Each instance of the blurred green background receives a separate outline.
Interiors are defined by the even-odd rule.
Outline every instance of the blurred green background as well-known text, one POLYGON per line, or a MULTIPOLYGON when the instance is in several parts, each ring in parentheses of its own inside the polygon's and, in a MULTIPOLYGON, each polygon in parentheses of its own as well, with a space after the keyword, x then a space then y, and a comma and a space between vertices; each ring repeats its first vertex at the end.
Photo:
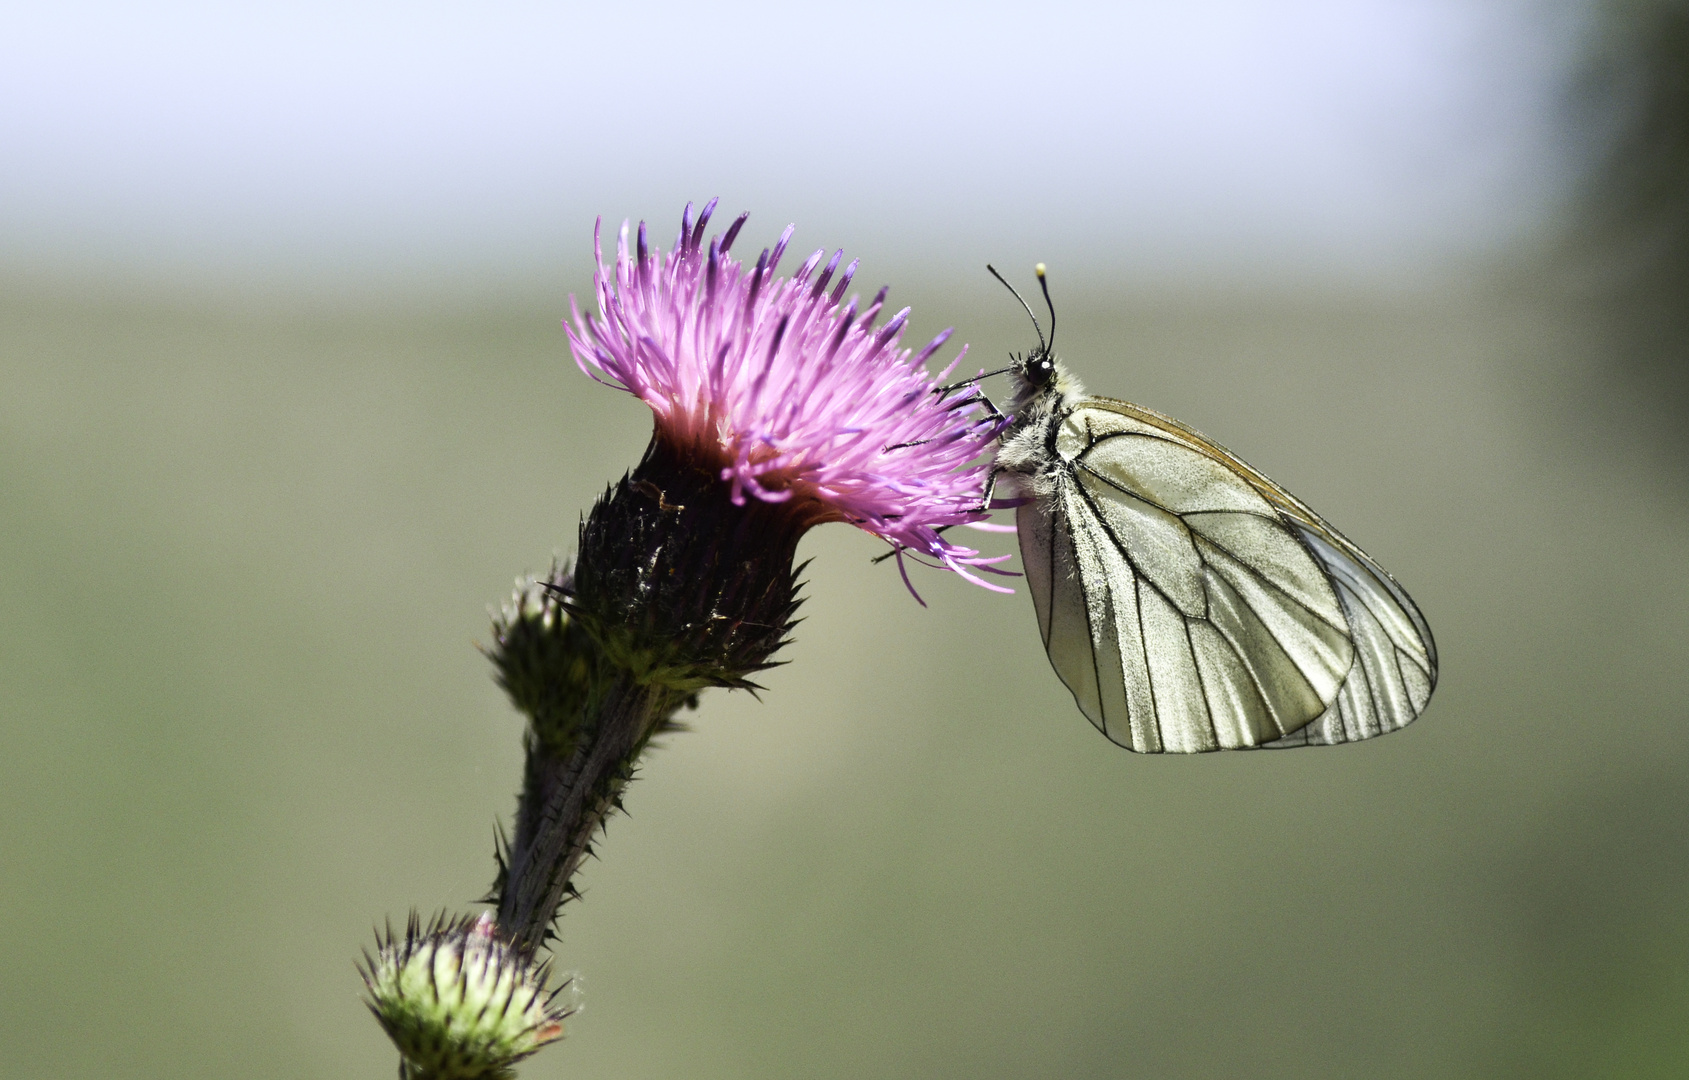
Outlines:
MULTIPOLYGON (((1171 268, 1118 247, 1137 224, 1083 225, 1088 188, 1053 190, 1041 224, 871 219, 896 192, 803 209, 796 248, 842 241, 915 312, 911 343, 954 323, 982 364, 1030 343, 1022 315, 978 266, 986 254, 1024 280, 1035 257, 1051 261, 1064 355, 1093 391, 1147 403, 1211 433, 1326 514, 1405 582, 1435 628, 1444 671, 1429 712, 1404 733, 1351 748, 1174 759, 1138 758, 1108 744, 1081 718, 1040 652, 1029 602, 923 572, 921 609, 866 535, 835 525, 810 534, 807 619, 761 700, 716 691, 643 772, 562 923, 559 965, 584 972, 588 1007, 565 1042, 524 1066, 525 1077, 1665 1077, 1689 1073, 1689 736, 1689 435, 1685 435, 1684 208, 1689 23, 1675 4, 1580 9, 1556 40, 1540 152, 1561 163, 1529 198, 1489 192, 1462 205, 1498 221, 1532 198, 1547 209, 1465 247, 1415 225, 1323 223, 1282 261, 1262 238, 1171 268)), ((519 246, 423 253, 358 236, 343 244, 205 240, 148 260, 145 230, 68 233, 13 199, 0 256, 0 1076, 387 1077, 396 1055, 360 1005, 352 960, 381 918, 468 905, 490 882, 493 826, 513 810, 521 729, 473 646, 516 575, 545 569, 597 494, 636 460, 650 429, 644 406, 578 375, 558 324, 570 293, 591 289, 585 239, 594 213, 647 215, 666 237, 679 202, 557 200, 558 249, 532 259, 519 246)), ((769 242, 786 219, 749 201, 748 245, 769 242)), ((909 200, 944 200, 946 182, 916 168, 909 200)), ((732 173, 716 163, 674 180, 684 194, 732 173)))

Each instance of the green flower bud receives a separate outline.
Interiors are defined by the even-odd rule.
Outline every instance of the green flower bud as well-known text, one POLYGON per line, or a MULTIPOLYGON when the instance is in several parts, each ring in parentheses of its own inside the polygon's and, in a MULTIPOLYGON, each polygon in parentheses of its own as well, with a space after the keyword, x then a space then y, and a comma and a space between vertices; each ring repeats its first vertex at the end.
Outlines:
POLYGON ((366 951, 360 969, 369 996, 366 1003, 401 1053, 401 1080, 506 1080, 514 1075, 511 1066, 563 1035, 563 1020, 579 1009, 572 978, 557 992, 548 993, 549 964, 535 963, 501 938, 490 912, 473 918, 436 915, 425 928, 413 912, 402 937, 390 928, 378 938, 375 956, 366 951))

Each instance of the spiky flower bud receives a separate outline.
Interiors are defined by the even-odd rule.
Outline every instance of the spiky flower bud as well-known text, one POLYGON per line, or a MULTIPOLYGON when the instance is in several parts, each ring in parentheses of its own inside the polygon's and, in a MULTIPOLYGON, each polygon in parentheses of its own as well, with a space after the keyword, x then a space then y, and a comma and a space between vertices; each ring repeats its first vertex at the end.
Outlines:
POLYGON ((425 927, 413 912, 401 937, 390 928, 378 938, 376 955, 366 952, 360 968, 368 993, 367 1004, 401 1053, 400 1080, 503 1080, 514 1075, 510 1066, 563 1036, 563 1019, 579 1010, 575 1001, 558 1002, 576 989, 572 979, 558 992, 546 991, 550 965, 536 962, 500 938, 490 912, 476 917, 435 916, 425 927))
POLYGON ((573 578, 561 567, 556 565, 544 580, 529 577, 518 580, 513 594, 493 619, 494 645, 483 650, 495 667, 496 679, 518 709, 530 719, 529 738, 553 756, 566 756, 581 736, 584 712, 594 690, 603 680, 603 658, 578 620, 571 618, 559 598, 573 592, 573 578))
POLYGON ((769 502, 757 498, 733 502, 729 485, 658 434, 636 469, 608 491, 581 529, 572 611, 612 665, 629 673, 635 681, 684 695, 711 686, 748 689, 750 676, 772 665, 771 658, 786 640, 798 605, 798 570, 792 565, 799 539, 815 521, 812 508, 796 500, 769 502))

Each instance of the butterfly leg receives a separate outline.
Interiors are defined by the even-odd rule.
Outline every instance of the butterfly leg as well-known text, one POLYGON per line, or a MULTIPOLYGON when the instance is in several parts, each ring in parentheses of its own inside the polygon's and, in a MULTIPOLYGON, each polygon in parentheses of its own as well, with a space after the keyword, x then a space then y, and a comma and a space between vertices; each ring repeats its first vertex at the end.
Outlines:
MULTIPOLYGON (((1000 371, 980 374, 969 379, 943 387, 934 387, 931 392, 943 397, 965 387, 974 387, 975 393, 954 403, 951 408, 961 408, 976 404, 984 405, 989 420, 1002 422, 1008 419, 1005 415, 988 396, 978 389, 979 380, 1004 372, 1000 371)), ((991 510, 996 481, 1003 470, 994 463, 988 473, 980 505, 974 509, 976 513, 991 510)), ((929 439, 889 445, 883 448, 883 452, 922 445, 934 440, 929 439)), ((896 556, 904 545, 895 545, 892 550, 872 559, 871 563, 876 565, 896 556)), ((935 530, 939 534, 946 532, 952 526, 945 526, 935 530)))
MULTIPOLYGON (((989 420, 1001 421, 1007 418, 984 393, 976 393, 970 397, 961 399, 949 407, 953 410, 977 404, 983 404, 986 408, 989 420)), ((928 444, 933 439, 926 439, 888 445, 882 448, 882 452, 888 452, 897 449, 913 447, 928 444)), ((942 395, 971 383, 959 383, 949 387, 934 388, 933 392, 942 395)))
MULTIPOLYGON (((1005 471, 994 463, 988 474, 980 503, 974 512, 985 512, 993 509, 992 505, 997 478, 1005 471)), ((875 557, 870 563, 876 565, 896 556, 899 551, 904 549, 904 545, 895 545, 892 550, 875 557)), ((954 526, 947 525, 934 530, 940 536, 954 526)))

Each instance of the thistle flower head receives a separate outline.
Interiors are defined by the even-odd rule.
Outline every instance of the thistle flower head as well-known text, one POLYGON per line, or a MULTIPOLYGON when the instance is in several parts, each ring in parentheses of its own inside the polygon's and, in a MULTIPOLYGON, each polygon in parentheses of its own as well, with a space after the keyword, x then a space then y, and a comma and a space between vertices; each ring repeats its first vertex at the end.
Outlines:
POLYGON ((910 309, 876 326, 888 290, 883 289, 864 307, 848 292, 859 263, 817 249, 789 279, 775 276, 793 229, 748 267, 728 254, 748 215, 705 242, 715 199, 693 220, 689 203, 672 251, 651 251, 643 221, 630 248, 629 226, 621 227, 614 267, 606 267, 597 229, 596 315, 584 316, 573 301, 569 340, 576 362, 589 377, 605 376, 647 403, 655 414, 656 437, 730 484, 732 501, 784 502, 805 526, 845 520, 898 546, 926 554, 982 585, 967 569, 992 561, 943 537, 938 530, 985 519, 982 496, 988 465, 980 459, 1001 429, 1000 418, 984 414, 975 394, 934 392, 967 351, 935 378, 924 365, 951 335, 948 329, 917 351, 900 347, 910 309))
POLYGON ((414 1080, 501 1080, 514 1075, 510 1067, 563 1035, 563 1020, 578 1009, 578 1003, 556 1001, 573 989, 571 981, 561 994, 546 991, 548 967, 525 956, 499 937, 490 913, 474 918, 435 917, 425 928, 413 912, 402 937, 389 928, 373 957, 366 953, 360 968, 368 993, 368 1005, 401 1053, 401 1076, 414 1080))

